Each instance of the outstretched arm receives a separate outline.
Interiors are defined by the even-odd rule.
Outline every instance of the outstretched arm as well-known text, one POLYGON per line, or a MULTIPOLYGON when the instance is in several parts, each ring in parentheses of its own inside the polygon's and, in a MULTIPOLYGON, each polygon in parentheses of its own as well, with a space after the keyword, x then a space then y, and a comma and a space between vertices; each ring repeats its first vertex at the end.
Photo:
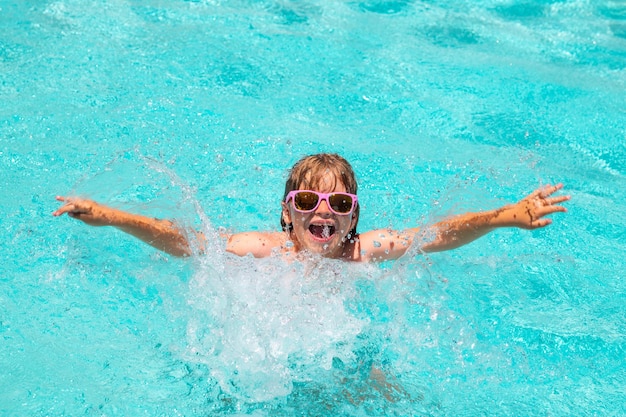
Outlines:
POLYGON ((426 252, 434 252, 454 249, 469 243, 497 228, 506 227, 516 227, 526 229, 532 229, 541 228, 551 224, 551 220, 544 217, 556 212, 566 212, 567 210, 559 204, 571 199, 569 196, 551 196, 562 188, 562 184, 545 186, 538 189, 518 202, 490 211, 463 214, 451 217, 428 227, 425 231, 418 228, 409 229, 401 232, 380 230, 365 233, 360 236, 360 250, 367 259, 376 260, 395 259, 403 255, 411 245, 417 236, 426 235, 430 232, 434 235, 433 239, 423 245, 421 249, 426 252))
POLYGON ((80 220, 91 226, 113 226, 138 238, 156 248, 175 256, 191 256, 191 250, 187 236, 169 220, 162 220, 145 216, 133 214, 105 206, 90 200, 78 198, 57 196, 56 199, 64 203, 60 208, 53 213, 54 217, 66 214, 70 217, 80 220))
POLYGON ((558 204, 570 199, 570 196, 559 196, 551 197, 551 195, 562 188, 562 183, 554 186, 548 185, 538 189, 518 202, 490 211, 464 214, 444 220, 432 226, 435 236, 433 241, 423 246, 423 251, 432 252, 453 249, 467 244, 497 228, 506 227, 516 227, 530 230, 544 227, 552 223, 552 220, 544 217, 555 212, 567 212, 566 208, 558 204))

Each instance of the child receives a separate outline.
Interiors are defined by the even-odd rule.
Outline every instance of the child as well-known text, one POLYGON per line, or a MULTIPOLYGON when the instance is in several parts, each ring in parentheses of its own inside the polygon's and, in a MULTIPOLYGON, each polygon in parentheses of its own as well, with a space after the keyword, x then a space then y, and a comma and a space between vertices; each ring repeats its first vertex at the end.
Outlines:
MULTIPOLYGON (((381 229, 358 234, 356 230, 360 212, 359 208, 355 175, 349 163, 337 154, 317 154, 304 157, 293 166, 286 183, 281 216, 282 232, 245 232, 227 236, 226 250, 240 256, 251 254, 256 257, 266 257, 277 251, 285 254, 306 251, 330 258, 337 258, 352 261, 379 261, 399 258, 407 251, 420 231, 418 227, 400 231, 381 229)), ((453 249, 466 244, 497 228, 504 227, 515 227, 530 229, 545 227, 552 222, 544 216, 557 212, 566 212, 565 208, 558 204, 570 200, 569 196, 550 196, 563 187, 559 184, 554 186, 548 185, 538 189, 520 201, 491 211, 463 214, 446 219, 429 227, 432 237, 420 247, 422 251, 431 252, 453 249)), ((165 252, 177 256, 188 256, 192 253, 189 241, 185 233, 177 228, 172 222, 129 213, 102 205, 90 200, 60 196, 56 199, 65 203, 52 214, 57 217, 65 214, 93 226, 114 226, 165 252)))

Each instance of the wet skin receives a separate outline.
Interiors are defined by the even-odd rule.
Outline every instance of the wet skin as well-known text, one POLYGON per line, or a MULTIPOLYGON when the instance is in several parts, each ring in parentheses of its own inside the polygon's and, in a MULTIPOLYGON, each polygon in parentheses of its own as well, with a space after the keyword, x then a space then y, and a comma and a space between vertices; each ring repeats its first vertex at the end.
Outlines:
MULTIPOLYGON (((297 251, 305 250, 330 258, 340 258, 344 256, 344 243, 349 232, 354 226, 356 220, 354 212, 344 215, 335 214, 330 210, 326 201, 322 200, 319 205, 314 211, 307 213, 298 212, 293 206, 293 202, 282 203, 283 213, 283 218, 287 224, 292 224, 293 229, 290 237, 297 251)), ((345 185, 330 178, 323 183, 336 186, 314 191, 330 193, 335 192, 347 192, 345 185)))
MULTIPOLYGON (((415 239, 420 237, 420 228, 411 228, 400 231, 385 229, 372 230, 355 236, 346 237, 357 221, 356 214, 338 215, 331 212, 326 202, 321 201, 317 209, 309 213, 296 212, 291 201, 282 205, 282 214, 284 222, 293 226, 290 232, 248 232, 225 235, 227 251, 240 256, 252 255, 256 257, 264 257, 279 253, 289 253, 305 251, 331 258, 341 258, 352 261, 380 261, 399 258, 404 255, 415 239)), ((420 244, 419 251, 430 252, 454 249, 469 243, 497 228, 513 227, 531 230, 548 226, 553 221, 545 216, 567 211, 561 204, 571 199, 569 195, 553 195, 562 188, 562 184, 542 186, 519 201, 493 210, 455 215, 425 228, 434 237, 420 244)), ((188 235, 172 221, 156 219, 111 208, 93 201, 74 197, 60 197, 56 198, 64 204, 52 214, 59 217, 64 214, 93 226, 113 226, 159 249, 175 256, 191 256, 193 252, 189 237, 195 235, 201 253, 206 239, 199 231, 188 235)), ((344 185, 329 175, 317 183, 316 192, 347 192, 344 185)))

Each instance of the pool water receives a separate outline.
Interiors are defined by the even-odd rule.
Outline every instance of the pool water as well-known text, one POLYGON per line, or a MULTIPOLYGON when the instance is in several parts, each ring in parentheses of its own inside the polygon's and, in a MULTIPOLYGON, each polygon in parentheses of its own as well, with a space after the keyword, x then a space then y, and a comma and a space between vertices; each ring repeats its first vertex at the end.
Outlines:
POLYGON ((0 414, 39 416, 110 415, 183 416, 279 415, 515 416, 626 415, 626 282, 626 204, 626 4, 620 1, 324 1, 114 0, 0 1, 0 211, 0 414), (174 259, 115 230, 89 227, 67 218, 52 218, 56 195, 81 195, 127 210, 172 219, 213 236, 219 231, 277 230, 286 171, 301 155, 336 151, 351 161, 359 179, 360 230, 422 226, 456 213, 489 209, 515 201, 542 184, 562 182, 572 198, 550 227, 534 231, 502 229, 455 251, 425 255, 415 248, 403 259, 378 265, 355 265, 312 258, 300 263, 232 257, 218 238, 212 238, 206 255, 174 259))

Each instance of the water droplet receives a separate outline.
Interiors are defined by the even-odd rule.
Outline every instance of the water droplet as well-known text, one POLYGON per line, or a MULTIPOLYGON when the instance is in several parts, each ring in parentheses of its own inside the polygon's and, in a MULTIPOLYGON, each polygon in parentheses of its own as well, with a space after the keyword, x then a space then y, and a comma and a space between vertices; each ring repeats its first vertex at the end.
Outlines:
POLYGON ((295 244, 291 241, 286 241, 285 243, 285 247, 288 248, 292 248, 294 245, 295 244))
POLYGON ((381 247, 381 243, 377 241, 373 241, 374 248, 375 247, 381 247))

